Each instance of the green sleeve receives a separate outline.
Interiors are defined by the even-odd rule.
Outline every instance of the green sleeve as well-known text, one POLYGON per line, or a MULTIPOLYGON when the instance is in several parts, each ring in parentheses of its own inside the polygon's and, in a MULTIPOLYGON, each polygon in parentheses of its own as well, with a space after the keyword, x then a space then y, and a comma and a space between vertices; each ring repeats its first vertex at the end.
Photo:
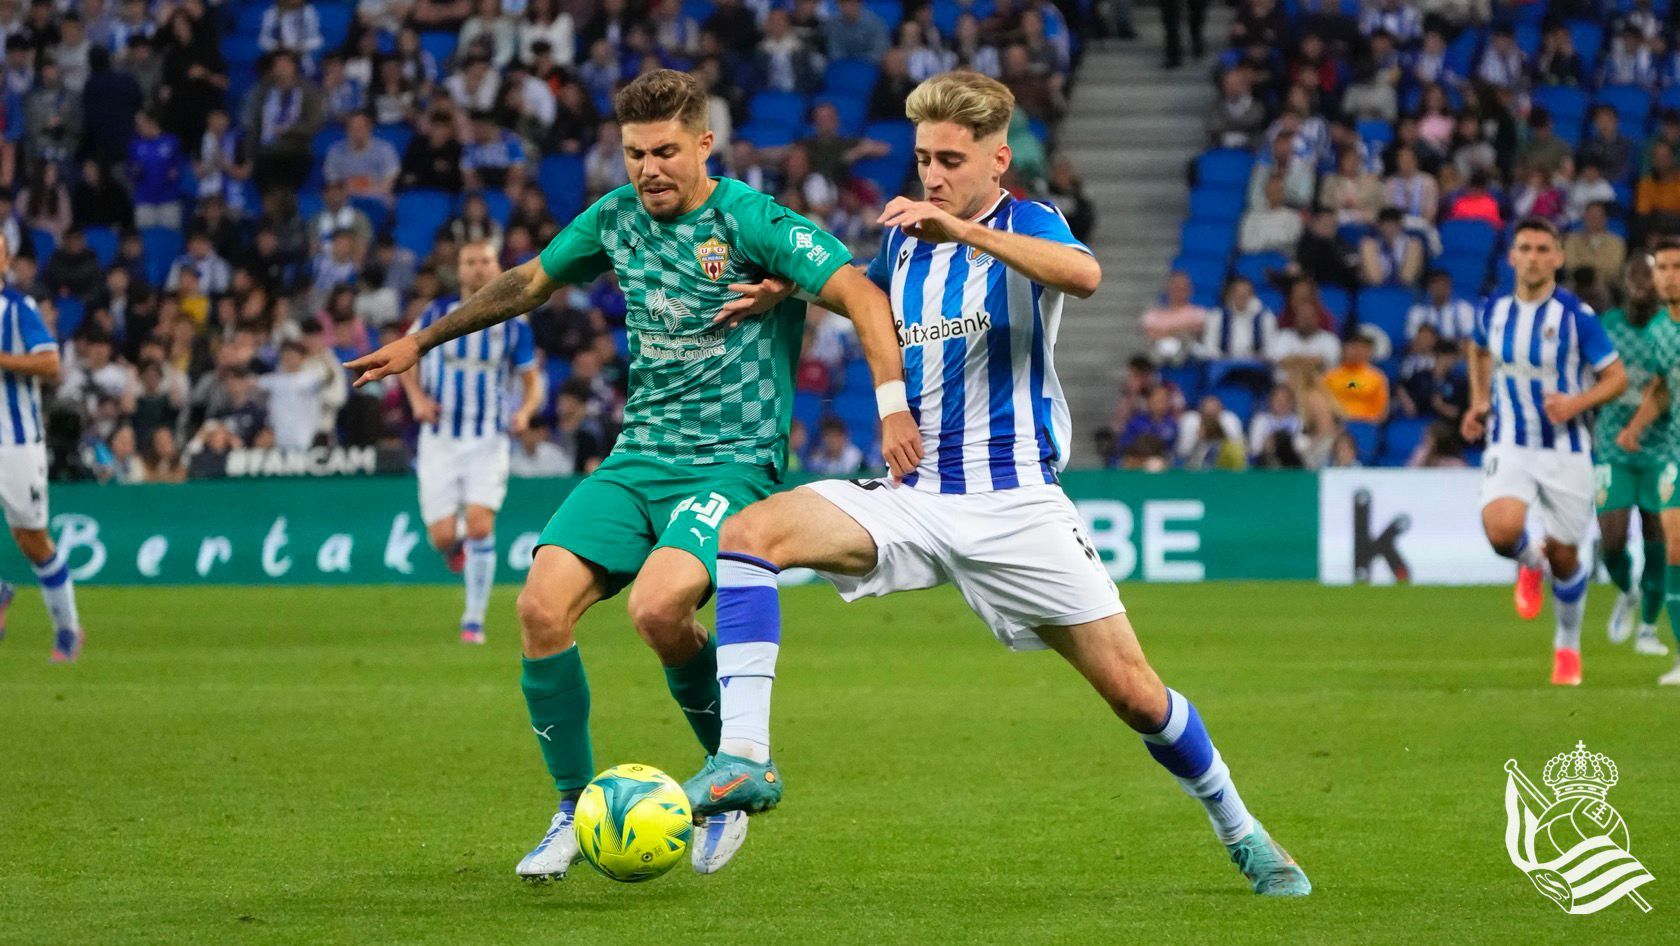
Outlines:
POLYGON ((772 274, 791 279, 800 290, 816 296, 834 272, 852 260, 852 255, 842 242, 806 218, 766 197, 753 202, 755 206, 740 220, 739 234, 749 258, 772 274))
POLYGON ((540 255, 541 266, 546 274, 555 281, 571 285, 586 285, 611 268, 611 263, 601 243, 598 226, 600 201, 599 200, 573 219, 569 225, 554 237, 540 255))

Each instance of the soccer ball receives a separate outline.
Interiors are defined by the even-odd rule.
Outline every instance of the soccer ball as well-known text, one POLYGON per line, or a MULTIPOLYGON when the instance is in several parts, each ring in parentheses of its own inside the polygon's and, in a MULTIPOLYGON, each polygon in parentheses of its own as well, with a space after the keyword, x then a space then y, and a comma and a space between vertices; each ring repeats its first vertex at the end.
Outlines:
POLYGON ((664 874, 685 857, 693 827, 691 810, 683 789, 674 779, 650 765, 622 764, 602 772, 585 787, 575 806, 574 829, 583 858, 600 873, 619 882, 633 883, 649 880, 664 874))

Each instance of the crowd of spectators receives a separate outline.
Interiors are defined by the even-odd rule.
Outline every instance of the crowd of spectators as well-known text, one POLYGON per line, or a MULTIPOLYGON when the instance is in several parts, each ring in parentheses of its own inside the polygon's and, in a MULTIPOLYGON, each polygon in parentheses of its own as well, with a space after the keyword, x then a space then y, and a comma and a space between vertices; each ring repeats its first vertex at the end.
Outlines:
POLYGON ((1477 456, 1455 433, 1468 400, 1462 347, 1481 299, 1511 283, 1503 252, 1511 225, 1526 217, 1544 217, 1565 232, 1562 284, 1601 312, 1622 303, 1626 254, 1680 228, 1680 52, 1673 47, 1680 6, 1659 0, 1242 0, 1213 77, 1217 95, 1205 119, 1208 149, 1192 167, 1191 216, 1162 303, 1141 317, 1152 350, 1134 363, 1102 445, 1111 464, 1136 467, 1200 466, 1461 465, 1477 456), (1229 442, 1217 450, 1205 443, 1211 430, 1229 442))
MULTIPOLYGON (((1075 170, 1054 148, 1078 58, 1086 4, 1045 0, 402 0, 0 0, 5 70, 0 116, 0 231, 13 251, 8 281, 36 298, 62 341, 65 378, 49 395, 49 449, 54 477, 119 482, 176 480, 215 470, 217 459, 240 447, 372 446, 395 451, 411 445, 415 428, 397 384, 352 388, 340 364, 398 336, 426 305, 458 288, 453 259, 462 241, 492 239, 509 267, 536 253, 587 201, 627 181, 611 106, 615 89, 650 68, 674 67, 695 73, 712 92, 713 172, 741 178, 834 231, 865 260, 879 249, 878 208, 915 179, 903 101, 913 84, 945 68, 969 67, 1003 79, 1018 97, 1009 188, 1059 202, 1083 238, 1095 223, 1075 170)), ((561 292, 531 316, 549 392, 540 425, 515 446, 514 471, 541 476, 588 470, 613 444, 626 394, 625 301, 610 277, 561 292)), ((801 462, 826 471, 872 461, 874 428, 847 400, 863 401, 843 321, 812 310, 812 351, 800 366, 800 441, 813 432, 801 462)))

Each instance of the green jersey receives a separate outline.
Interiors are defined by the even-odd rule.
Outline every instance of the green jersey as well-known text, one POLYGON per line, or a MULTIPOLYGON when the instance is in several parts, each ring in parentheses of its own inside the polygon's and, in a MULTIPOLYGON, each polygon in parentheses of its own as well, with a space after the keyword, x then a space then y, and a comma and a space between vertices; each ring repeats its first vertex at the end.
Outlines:
POLYGON ((791 410, 793 378, 802 341, 805 303, 794 298, 732 329, 721 330, 712 323, 724 303, 739 296, 727 285, 758 281, 772 274, 789 280, 806 293, 815 294, 852 256, 840 241, 766 195, 732 179, 716 179, 716 188, 702 207, 667 222, 652 218, 630 184, 604 195, 560 232, 540 255, 542 268, 553 279, 570 284, 587 284, 609 269, 615 272, 626 300, 631 359, 624 426, 614 450, 683 465, 738 463, 783 467, 791 410))
POLYGON ((1632 418, 1654 374, 1652 369, 1650 331, 1656 322, 1668 320, 1660 311, 1645 326, 1636 326, 1629 319, 1625 308, 1614 308, 1601 315, 1599 320, 1621 358, 1628 377, 1628 386, 1622 395, 1598 408, 1594 431, 1594 450, 1598 462, 1621 464, 1656 460, 1645 455, 1663 436, 1661 429, 1669 426, 1666 413, 1642 436, 1642 450, 1638 456, 1629 454, 1616 444, 1616 437, 1632 418))
MULTIPOLYGON (((1641 445, 1654 455, 1653 459, 1663 464, 1680 461, 1680 423, 1676 423, 1674 401, 1680 394, 1680 321, 1676 321, 1668 308, 1657 314, 1645 330, 1644 382, 1639 384, 1641 393, 1651 377, 1663 377, 1667 383, 1671 406, 1643 435, 1641 445)), ((1629 364, 1630 392, 1634 389, 1633 365, 1629 364)))

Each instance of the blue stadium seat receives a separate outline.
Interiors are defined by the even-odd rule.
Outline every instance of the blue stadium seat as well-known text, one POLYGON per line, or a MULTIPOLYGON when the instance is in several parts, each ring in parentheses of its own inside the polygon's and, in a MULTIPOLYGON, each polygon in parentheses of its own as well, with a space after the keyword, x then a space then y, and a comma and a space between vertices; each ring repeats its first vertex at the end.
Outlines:
POLYGON ((1574 48, 1581 58, 1585 69, 1588 75, 1595 75, 1604 37, 1604 27, 1596 21, 1584 19, 1570 20, 1566 25, 1572 36, 1574 48))
POLYGON ((865 0, 865 6, 883 20, 890 34, 896 34, 896 30, 904 15, 904 8, 900 0, 865 0))
POLYGON ((1445 57, 1446 66, 1462 77, 1472 76, 1476 59, 1486 36, 1486 31, 1482 28, 1463 29, 1449 44, 1445 57))
MULTIPOLYGON (((1514 30, 1516 43, 1531 63, 1537 59, 1541 45, 1542 37, 1541 30, 1538 22, 1524 22, 1517 25, 1514 30)), ((1542 13, 1545 4, 1527 4, 1531 6, 1537 6, 1542 8, 1542 13)))
POLYGON ((793 417, 804 424, 809 435, 814 441, 817 427, 825 409, 822 397, 816 393, 805 391, 796 391, 794 395, 793 417))
POLYGON ((1191 222, 1184 225, 1181 231, 1180 253, 1182 257, 1215 259, 1222 264, 1229 258, 1236 244, 1236 226, 1227 224, 1191 222))
POLYGON ((1268 274, 1281 271, 1289 265, 1290 259, 1283 254, 1274 252, 1240 254, 1235 263, 1234 270, 1237 274, 1245 277, 1257 286, 1266 284, 1268 274))
POLYGON ((1205 364, 1198 361, 1192 361, 1176 366, 1163 366, 1159 369, 1162 379, 1178 388, 1188 404, 1193 405, 1201 398, 1205 385, 1205 364))
POLYGON ((1468 257, 1485 261, 1496 252, 1499 234, 1491 224, 1475 220, 1450 220, 1441 224, 1439 228, 1443 258, 1468 257))
POLYGON ((395 242, 423 259, 431 252, 437 231, 448 221, 453 200, 451 195, 442 191, 416 190, 399 194, 396 201, 395 242))
POLYGON ((1373 325, 1381 329, 1390 339, 1393 352, 1397 354, 1404 350, 1407 342, 1405 330, 1408 311, 1416 300, 1415 293, 1408 288, 1395 286, 1380 286, 1362 289, 1356 299, 1356 309, 1361 325, 1373 325))
POLYGON ((894 196, 904 193, 912 165, 912 159, 893 156, 866 159, 855 163, 852 168, 853 176, 872 183, 884 200, 889 200, 894 196))
POLYGON ((795 126, 773 123, 750 122, 735 129, 734 134, 736 138, 748 141, 759 147, 766 148, 784 147, 793 143, 800 135, 801 129, 795 126))
POLYGON ((400 159, 404 154, 415 133, 412 126, 404 123, 390 123, 375 126, 374 136, 391 144, 400 159))
POLYGON ((267 8, 273 5, 268 3, 250 3, 240 8, 235 19, 235 33, 259 37, 263 18, 267 8))
POLYGON ((831 412, 845 423, 852 440, 867 456, 875 449, 878 429, 878 407, 872 391, 855 392, 843 391, 831 401, 831 412))
POLYGON ((861 134, 866 122, 868 107, 868 93, 830 92, 817 95, 813 102, 813 106, 823 104, 832 105, 839 114, 841 134, 849 136, 857 136, 861 134))
POLYGON ((1227 383, 1214 388, 1210 393, 1219 398, 1223 406, 1237 415, 1245 427, 1252 416, 1257 398, 1255 391, 1246 385, 1237 383, 1227 383))
POLYGON ((1359 137, 1364 141, 1374 146, 1385 146, 1392 142, 1395 134, 1393 125, 1389 122, 1381 119, 1367 119, 1359 122, 1357 126, 1359 137))
POLYGON ((1320 299, 1333 318, 1335 332, 1339 337, 1346 327, 1352 307, 1352 300, 1348 290, 1339 286, 1325 285, 1319 288, 1320 299))
POLYGON ((255 62, 260 58, 259 35, 255 32, 236 32, 222 38, 221 51, 228 63, 250 64, 255 62))
POLYGON ((797 129, 804 128, 807 108, 805 96, 796 93, 771 90, 757 92, 749 101, 748 110, 752 125, 782 125, 797 129))
POLYGON ((353 4, 318 2, 313 5, 317 13, 321 35, 324 41, 323 51, 337 50, 345 44, 354 13, 353 4))
POLYGON ((45 230, 35 228, 31 228, 29 232, 30 240, 36 261, 43 268, 51 258, 56 249, 57 241, 53 234, 45 230))
POLYGON ((563 227, 582 210, 586 194, 586 184, 582 156, 554 154, 543 157, 538 166, 537 181, 547 199, 549 210, 563 227))
POLYGON ((873 377, 867 361, 862 358, 850 358, 844 365, 841 390, 853 393, 874 391, 873 377))
POLYGON ((1256 295, 1262 304, 1276 315, 1282 312, 1285 302, 1285 296, 1281 289, 1269 286, 1261 286, 1256 288, 1256 295))
POLYGON ((1383 432, 1383 444, 1379 459, 1380 465, 1393 467, 1404 466, 1423 438, 1431 422, 1427 418, 1393 417, 1387 424, 1383 432))
POLYGON ((1189 219, 1193 221, 1217 222, 1228 225, 1238 222, 1243 211, 1247 193, 1240 188, 1217 187, 1202 185, 1191 191, 1189 199, 1189 219))
POLYGON ((457 197, 454 212, 459 214, 468 197, 474 195, 480 196, 485 200, 489 214, 493 220, 505 227, 511 216, 512 209, 511 200, 505 192, 497 189, 483 189, 481 190, 464 192, 457 197))
POLYGON ((1565 117, 1577 122, 1586 115, 1588 104, 1588 95, 1583 89, 1571 86, 1543 85, 1533 89, 1531 94, 1533 105, 1543 106, 1556 122, 1562 124, 1565 117))
POLYGON ((440 77, 449 71, 451 58, 458 44, 458 33, 453 31, 436 30, 421 32, 420 37, 420 45, 424 50, 432 55, 440 72, 440 77))
POLYGON ((1254 154, 1241 149, 1222 148, 1206 151, 1196 159, 1195 176, 1198 187, 1206 186, 1237 187, 1246 189, 1255 161, 1254 154))
POLYGON ((915 135, 914 126, 907 120, 870 121, 864 128, 864 137, 884 142, 890 146, 892 156, 908 161, 913 160, 915 135))
POLYGON ((1456 296, 1472 300, 1478 299, 1482 294, 1488 275, 1488 259, 1484 257, 1457 257, 1448 255, 1435 260, 1434 265, 1448 273, 1456 296))
POLYGON ((1500 258, 1496 260, 1494 271, 1494 295, 1501 295, 1509 293, 1513 288, 1515 280, 1515 273, 1507 259, 1500 258))
POLYGON ((1194 290, 1193 294, 1199 304, 1216 304, 1220 292, 1227 274, 1227 264, 1225 258, 1197 257, 1181 257, 1173 262, 1173 270, 1184 272, 1190 279, 1194 290), (1211 298, 1212 303, 1202 301, 1211 298))
POLYGON ((1635 142, 1642 142, 1646 138, 1651 108, 1651 96, 1645 89, 1635 86, 1607 86, 1598 92, 1596 103, 1609 105, 1617 111, 1620 133, 1635 142))
POLYGON ((1351 421, 1346 424, 1347 431, 1355 443, 1359 460, 1365 465, 1373 465, 1377 462, 1381 446, 1381 431, 1378 425, 1366 422, 1351 421))
POLYGON ((169 270, 175 259, 181 254, 183 246, 183 236, 180 230, 154 227, 140 230, 148 281, 153 285, 159 287, 163 286, 169 270))
POLYGON ((879 70, 875 63, 867 59, 849 58, 836 60, 826 66, 824 83, 826 91, 867 96, 871 94, 878 78, 879 70))
POLYGON ((715 9, 715 4, 710 0, 684 0, 681 7, 681 11, 683 15, 693 19, 697 24, 702 24, 711 16, 715 9))
POLYGON ((299 216, 307 226, 323 209, 324 204, 321 192, 317 190, 303 189, 297 195, 296 202, 299 216))
POLYGON ((112 228, 100 226, 88 226, 84 231, 86 240, 102 267, 109 267, 116 257, 120 240, 118 233, 112 228))
POLYGON ((347 203, 361 211, 368 219, 372 229, 376 234, 386 232, 390 220, 391 208, 385 201, 374 197, 350 196, 347 203))
POLYGON ((87 309, 81 299, 71 296, 59 296, 53 300, 56 307, 56 322, 55 329, 57 337, 60 342, 68 341, 85 319, 87 309))
POLYGON ((324 125, 313 137, 311 143, 311 165, 318 167, 324 160, 328 152, 333 145, 346 138, 346 131, 342 124, 330 123, 324 125))

